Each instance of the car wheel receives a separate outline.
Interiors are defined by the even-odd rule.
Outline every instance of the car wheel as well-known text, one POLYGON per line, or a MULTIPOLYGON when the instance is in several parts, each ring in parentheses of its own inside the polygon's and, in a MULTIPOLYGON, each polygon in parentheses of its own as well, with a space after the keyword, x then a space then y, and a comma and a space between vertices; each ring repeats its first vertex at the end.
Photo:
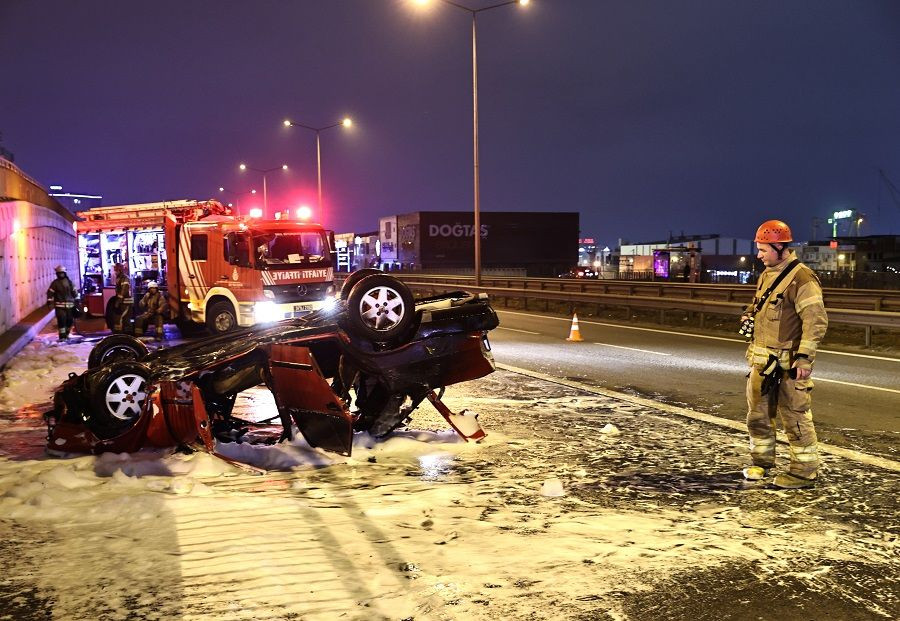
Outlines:
POLYGON ((91 411, 87 418, 88 427, 100 438, 106 439, 119 435, 133 426, 137 421, 148 395, 148 380, 151 372, 146 365, 135 361, 117 361, 99 370, 90 385, 90 395, 91 411))
POLYGON ((104 338, 91 350, 88 360, 88 368, 92 369, 121 360, 139 360, 148 355, 149 351, 145 344, 135 337, 124 334, 114 334, 104 338))
POLYGON ((227 301, 220 301, 211 305, 206 315, 206 321, 207 329, 212 333, 216 335, 228 332, 236 328, 238 324, 235 312, 231 303, 227 301))
POLYGON ((383 271, 373 268, 363 268, 353 272, 343 281, 340 293, 340 300, 347 300, 353 287, 357 283, 364 278, 371 275, 383 274, 383 271))
POLYGON ((415 312, 414 299, 407 286, 396 278, 383 274, 376 274, 364 277, 354 285, 347 300, 347 314, 348 330, 356 336, 380 343, 396 340, 407 333, 414 320, 415 312))

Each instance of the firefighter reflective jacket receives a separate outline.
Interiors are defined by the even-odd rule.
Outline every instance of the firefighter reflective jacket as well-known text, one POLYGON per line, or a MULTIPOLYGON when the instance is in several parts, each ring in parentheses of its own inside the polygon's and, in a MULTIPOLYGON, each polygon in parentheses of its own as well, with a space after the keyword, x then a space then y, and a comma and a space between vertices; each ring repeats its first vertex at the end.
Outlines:
MULTIPOLYGON (((826 332, 828 324, 821 286, 815 273, 807 266, 801 264, 771 292, 762 309, 755 315, 755 327, 752 341, 748 350, 748 358, 753 365, 765 364, 770 354, 776 355, 786 369, 790 366, 797 354, 804 354, 812 364, 817 350, 826 332)), ((757 294, 766 290, 769 286, 795 257, 792 251, 781 264, 766 269, 761 276, 757 294)), ((747 311, 752 311, 757 302, 755 298, 747 311)))
POLYGON ((150 314, 162 314, 166 307, 166 302, 162 293, 158 290, 154 293, 149 291, 144 295, 140 301, 140 307, 146 309, 146 312, 150 314))
POLYGON ((116 296, 119 297, 123 304, 132 304, 133 302, 131 290, 131 285, 128 276, 124 274, 120 274, 117 278, 116 283, 116 296))
POLYGON ((72 282, 67 276, 61 276, 53 280, 47 291, 47 303, 53 305, 58 308, 73 308, 78 295, 72 282))

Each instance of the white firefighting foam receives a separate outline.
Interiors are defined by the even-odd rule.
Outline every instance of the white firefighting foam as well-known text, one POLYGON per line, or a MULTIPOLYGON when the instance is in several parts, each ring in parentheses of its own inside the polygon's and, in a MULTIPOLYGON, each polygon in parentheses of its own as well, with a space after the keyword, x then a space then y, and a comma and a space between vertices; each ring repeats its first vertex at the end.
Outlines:
MULTIPOLYGON (((352 619, 487 619, 566 618, 587 614, 629 619, 623 597, 640 595, 660 581, 684 572, 749 563, 761 581, 794 572, 812 590, 828 588, 823 575, 831 565, 860 557, 879 546, 860 543, 852 524, 823 523, 802 511, 785 520, 779 510, 790 503, 784 492, 753 491, 770 500, 755 507, 719 500, 714 493, 673 505, 632 492, 649 482, 611 484, 610 474, 632 481, 634 469, 609 470, 614 459, 632 459, 648 427, 665 423, 605 398, 579 396, 572 391, 501 373, 453 389, 449 407, 479 409, 489 439, 479 445, 463 443, 436 414, 415 415, 416 428, 381 440, 357 433, 351 458, 315 450, 300 439, 279 446, 220 444, 222 453, 272 471, 258 476, 202 452, 186 455, 161 452, 21 460, 13 449, 0 459, 0 542, 14 542, 16 553, 0 548, 6 560, 0 599, 17 605, 12 614, 72 618, 332 619, 343 614, 352 619), (534 432, 538 416, 585 428, 576 439, 534 432), (596 443, 596 431, 615 420, 616 435, 608 432, 596 443)), ((54 347, 37 341, 14 360, 4 374, 0 403, 6 412, 49 396, 53 387, 71 371, 81 372, 88 349, 81 346, 54 347)), ((739 442, 723 431, 704 429, 704 437, 735 446, 739 442)), ((881 545, 885 575, 896 574, 887 539, 881 545)), ((2 416, 0 434, 22 427, 22 418, 2 416)), ((874 616, 888 610, 876 603, 863 603, 874 616)), ((252 408, 265 408, 265 397, 251 395, 252 408)), ((683 432, 694 423, 668 423, 683 432)))

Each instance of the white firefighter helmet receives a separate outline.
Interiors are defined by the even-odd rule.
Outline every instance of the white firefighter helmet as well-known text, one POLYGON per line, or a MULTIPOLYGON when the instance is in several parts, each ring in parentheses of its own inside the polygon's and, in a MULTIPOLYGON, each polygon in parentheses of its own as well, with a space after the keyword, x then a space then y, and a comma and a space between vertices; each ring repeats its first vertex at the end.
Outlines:
POLYGON ((63 265, 59 265, 55 267, 55 272, 58 273, 65 273, 67 272, 67 268, 63 265))
POLYGON ((147 288, 150 289, 154 288, 158 288, 158 283, 155 281, 149 281, 147 285, 147 288))

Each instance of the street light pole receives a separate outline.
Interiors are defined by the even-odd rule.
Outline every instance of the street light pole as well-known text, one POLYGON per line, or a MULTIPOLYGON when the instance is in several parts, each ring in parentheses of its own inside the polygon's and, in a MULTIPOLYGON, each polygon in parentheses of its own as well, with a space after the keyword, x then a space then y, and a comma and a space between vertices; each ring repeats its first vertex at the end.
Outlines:
POLYGON ((348 117, 346 117, 339 122, 329 125, 321 127, 315 127, 307 125, 287 119, 283 123, 285 127, 300 127, 315 132, 316 139, 317 177, 318 205, 318 218, 320 222, 324 222, 324 211, 322 193, 322 176, 321 153, 320 136, 321 132, 334 127, 342 126, 348 128, 352 126, 352 120, 348 117))
POLYGON ((472 9, 451 0, 440 0, 445 4, 469 12, 472 18, 472 82, 473 104, 473 185, 474 193, 473 208, 474 264, 475 286, 481 286, 481 234, 480 199, 479 143, 478 134, 478 97, 477 74, 477 30, 476 17, 478 13, 513 4, 525 5, 529 4, 529 0, 509 0, 479 9, 472 9))
POLYGON ((252 195, 256 193, 255 189, 243 192, 238 192, 219 186, 219 192, 226 194, 233 195, 235 198, 235 207, 238 215, 240 215, 240 197, 245 194, 249 194, 252 195))
POLYGON ((320 136, 320 129, 315 131, 316 139, 317 171, 317 190, 318 194, 317 201, 317 205, 319 212, 319 220, 324 222, 324 215, 322 212, 322 188, 321 159, 320 136))
POLYGON ((267 173, 280 169, 287 171, 288 167, 285 163, 279 167, 265 169, 261 169, 250 167, 243 163, 238 167, 242 170, 250 170, 261 173, 263 178, 263 185, 264 215, 268 216, 267 201, 267 173))
POLYGON ((480 214, 480 187, 479 154, 478 123, 478 99, 477 76, 477 43, 476 12, 472 10, 472 81, 473 103, 473 176, 474 198, 474 264, 475 286, 481 286, 481 237, 480 214))

